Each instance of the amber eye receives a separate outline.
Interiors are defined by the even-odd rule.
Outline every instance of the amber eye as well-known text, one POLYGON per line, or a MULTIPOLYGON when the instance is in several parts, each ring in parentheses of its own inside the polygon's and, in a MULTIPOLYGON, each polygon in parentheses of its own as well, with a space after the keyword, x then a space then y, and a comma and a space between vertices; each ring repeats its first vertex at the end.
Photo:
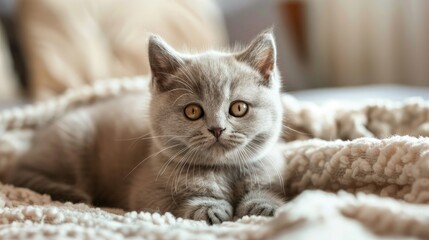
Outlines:
POLYGON ((203 110, 201 106, 197 104, 192 103, 192 104, 187 105, 184 110, 184 113, 185 115, 188 119, 193 121, 198 119, 202 117, 203 115, 203 110))
POLYGON ((229 112, 232 116, 237 117, 242 117, 247 114, 249 108, 248 104, 242 101, 236 101, 231 104, 229 112))

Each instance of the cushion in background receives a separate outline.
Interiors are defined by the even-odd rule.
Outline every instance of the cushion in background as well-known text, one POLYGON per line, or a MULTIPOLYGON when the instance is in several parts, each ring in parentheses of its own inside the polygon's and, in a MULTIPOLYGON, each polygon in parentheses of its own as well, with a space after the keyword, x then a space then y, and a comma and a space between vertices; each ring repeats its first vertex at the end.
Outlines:
POLYGON ((10 101, 18 96, 18 90, 17 81, 14 75, 12 70, 13 68, 9 50, 7 47, 6 37, 1 25, 0 23, 0 102, 6 101, 10 101))
POLYGON ((43 99, 62 92, 69 87, 74 87, 93 82, 97 80, 115 77, 149 74, 149 67, 147 57, 147 38, 149 33, 155 33, 161 36, 175 48, 182 49, 192 45, 192 50, 200 50, 221 45, 226 41, 226 37, 220 12, 216 5, 210 0, 156 0, 130 0, 126 1, 116 0, 77 0, 69 1, 47 0, 22 0, 18 6, 18 22, 29 73, 29 85, 32 96, 38 99, 43 99))

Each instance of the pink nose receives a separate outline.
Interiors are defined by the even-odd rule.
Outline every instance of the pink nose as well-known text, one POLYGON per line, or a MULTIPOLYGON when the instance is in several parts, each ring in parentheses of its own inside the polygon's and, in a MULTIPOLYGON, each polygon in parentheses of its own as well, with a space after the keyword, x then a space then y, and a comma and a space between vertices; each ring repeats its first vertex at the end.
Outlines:
POLYGON ((207 130, 210 132, 218 139, 222 133, 225 129, 226 128, 222 128, 214 127, 216 128, 211 128, 207 130))

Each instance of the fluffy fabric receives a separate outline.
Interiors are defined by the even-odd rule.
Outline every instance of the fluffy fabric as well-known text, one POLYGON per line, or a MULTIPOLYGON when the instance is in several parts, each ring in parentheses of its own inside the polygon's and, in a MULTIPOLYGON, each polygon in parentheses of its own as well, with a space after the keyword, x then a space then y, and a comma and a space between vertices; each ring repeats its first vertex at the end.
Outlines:
MULTIPOLYGON (((258 239, 278 238, 307 239, 316 237, 320 239, 340 239, 352 236, 356 239, 377 239, 391 237, 429 238, 429 206, 423 204, 429 202, 429 137, 429 108, 429 103, 417 98, 404 103, 384 102, 373 102, 354 107, 343 105, 327 105, 321 106, 297 101, 292 97, 284 95, 285 119, 284 139, 289 142, 281 145, 288 168, 281 175, 290 196, 297 196, 279 210, 274 218, 254 217, 245 217, 234 222, 226 222, 220 225, 209 226, 205 223, 174 218, 170 213, 165 215, 131 212, 126 213, 116 209, 101 209, 79 204, 52 202, 49 196, 37 194, 27 189, 21 189, 5 185, 0 185, 0 238, 31 237, 56 238, 116 238, 209 239, 219 238, 258 239)), ((10 110, 0 113, 0 169, 2 174, 28 146, 33 131, 74 108, 129 91, 147 91, 147 79, 138 78, 113 81, 69 91, 57 99, 21 109, 10 110)))

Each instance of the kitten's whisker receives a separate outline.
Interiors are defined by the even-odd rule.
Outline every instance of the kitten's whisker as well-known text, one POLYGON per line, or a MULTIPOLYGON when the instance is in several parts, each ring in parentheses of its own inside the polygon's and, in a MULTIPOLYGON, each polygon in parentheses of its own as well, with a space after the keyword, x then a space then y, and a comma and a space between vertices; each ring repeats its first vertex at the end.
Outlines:
MULTIPOLYGON (((195 177, 195 166, 194 161, 190 164, 192 164, 192 169, 193 175, 192 175, 194 179, 195 177)), ((196 162, 198 155, 196 151, 195 158, 195 160, 196 162)))
POLYGON ((137 142, 145 140, 160 138, 171 137, 165 144, 165 145, 169 143, 172 140, 176 138, 186 138, 186 136, 170 135, 164 135, 145 137, 146 136, 150 134, 150 133, 146 134, 142 135, 144 136, 132 138, 126 139, 118 139, 115 141, 129 141, 134 140, 134 142, 128 147, 128 151, 129 151, 133 150, 137 143, 137 142))
POLYGON ((129 138, 121 139, 117 139, 114 141, 125 141, 140 140, 144 140, 157 138, 172 137, 183 137, 183 138, 187 136, 171 135, 164 135, 154 136, 146 137, 146 136, 151 134, 149 133, 147 134, 143 135, 144 136, 129 138))
POLYGON ((237 151, 239 162, 239 170, 241 174, 243 172, 242 165, 242 161, 243 157, 241 151, 241 149, 237 151))
MULTIPOLYGON (((163 175, 166 170, 171 162, 176 158, 176 156, 180 155, 182 153, 191 149, 191 147, 195 146, 195 144, 192 144, 181 150, 177 153, 168 159, 165 164, 161 167, 160 171, 159 171, 156 179, 157 179, 162 175, 163 175)), ((177 162, 176 165, 174 169, 172 171, 169 177, 168 182, 170 181, 171 176, 175 171, 175 170, 180 163, 180 160, 178 164, 177 162)), ((182 158, 183 160, 183 157, 182 158)))
POLYGON ((197 143, 199 141, 206 139, 206 137, 204 136, 193 136, 195 137, 191 137, 189 141, 192 143, 197 143))
POLYGON ((128 141, 137 139, 143 137, 145 137, 151 134, 150 132, 141 136, 131 138, 119 139, 115 139, 115 141, 128 141))
POLYGON ((168 159, 163 165, 160 169, 160 171, 159 171, 156 179, 158 179, 166 170, 171 161, 173 161, 175 157, 188 150, 191 147, 187 147, 183 148, 183 149, 179 151, 168 159))
POLYGON ((292 128, 292 127, 282 124, 282 126, 288 130, 289 130, 298 134, 304 135, 307 136, 311 136, 311 134, 302 132, 292 128))
POLYGON ((181 95, 177 98, 175 100, 173 103, 174 106, 178 100, 184 96, 191 94, 189 93, 185 93, 181 95))
MULTIPOLYGON (((171 141, 174 139, 178 138, 180 136, 175 136, 177 137, 173 137, 168 140, 163 144, 166 145, 171 141)), ((185 136, 184 138, 186 138, 185 136)))
POLYGON ((125 179, 136 169, 145 161, 150 158, 157 155, 166 150, 179 146, 181 144, 175 144, 177 145, 173 145, 165 148, 147 157, 138 163, 124 178, 125 179))
MULTIPOLYGON (((173 192, 177 192, 177 191, 178 185, 177 187, 176 182, 178 182, 180 178, 179 170, 184 166, 184 162, 183 159, 189 155, 191 151, 187 151, 184 155, 176 165, 172 172, 172 174, 174 173, 172 181, 171 180, 172 190, 173 192)), ((168 182, 169 182, 171 178, 169 176, 168 182)), ((171 177, 171 174, 170 175, 171 177)))
MULTIPOLYGON (((282 175, 274 164, 272 160, 269 157, 268 160, 271 165, 276 173, 277 176, 279 181, 282 192, 285 193, 285 189, 284 180, 282 175)), ((250 143, 249 146, 256 148, 260 150, 264 149, 259 145, 255 143, 250 143)), ((270 185, 271 187, 271 182, 270 185)))
MULTIPOLYGON (((245 161, 246 166, 248 167, 251 172, 253 172, 252 176, 258 176, 257 171, 257 170, 254 166, 254 165, 249 163, 249 161, 245 161)), ((243 153, 247 159, 250 159, 250 156, 247 149, 245 148, 243 148, 243 153)), ((255 186, 256 184, 260 190, 260 187, 261 189, 260 184, 258 177, 256 177, 254 178, 255 182, 255 186)))
MULTIPOLYGON (((161 72, 161 74, 168 75, 176 79, 176 81, 180 83, 189 89, 192 93, 196 95, 193 91, 193 90, 192 86, 188 83, 187 82, 187 81, 177 76, 170 73, 161 72)), ((185 76, 186 78, 186 73, 185 76)), ((179 69, 180 71, 180 68, 179 69)))
POLYGON ((176 76, 173 77, 175 77, 177 82, 181 83, 183 85, 188 88, 189 91, 193 94, 195 94, 191 85, 184 80, 176 76))
MULTIPOLYGON (((133 150, 135 146, 136 146, 139 141, 142 141, 146 139, 153 139, 160 138, 164 138, 164 136, 160 136, 162 137, 155 137, 141 138, 134 141, 129 147, 128 151, 133 150)), ((172 137, 168 140, 167 141, 164 145, 165 145, 169 144, 167 143, 174 139, 179 137, 183 137, 181 136, 177 136, 171 135, 174 137, 172 137)), ((165 137, 167 137, 166 135, 165 137)))
POLYGON ((194 151, 193 152, 193 153, 191 157, 192 157, 188 164, 188 166, 185 176, 185 189, 189 188, 188 187, 188 174, 191 164, 192 166, 195 158, 196 160, 196 153, 198 152, 194 151))
POLYGON ((252 182, 260 188, 259 179, 251 176, 257 176, 257 172, 255 166, 254 168, 253 164, 250 164, 248 160, 250 158, 248 153, 247 152, 246 148, 243 148, 241 152, 242 160, 244 164, 246 169, 248 169, 249 173, 246 174, 250 177, 250 183, 252 186, 252 182))
POLYGON ((185 75, 186 79, 181 78, 175 75, 171 75, 177 80, 184 85, 189 88, 190 89, 188 90, 193 92, 193 89, 191 83, 188 82, 189 80, 188 76, 182 71, 184 70, 179 69, 179 71, 183 73, 185 75))
MULTIPOLYGON (((264 150, 264 147, 257 144, 253 142, 249 142, 248 148, 249 147, 252 151, 253 149, 253 155, 255 152, 262 151, 264 150)), ((258 139, 255 139, 255 141, 259 142, 258 139)), ((262 163, 260 159, 259 162, 261 162, 262 163)))
POLYGON ((166 92, 182 91, 185 91, 191 94, 193 94, 195 93, 190 90, 185 88, 174 88, 176 89, 172 89, 166 92))
POLYGON ((188 157, 193 151, 192 149, 186 153, 185 154, 180 160, 178 165, 173 169, 173 172, 175 172, 175 174, 171 183, 172 183, 174 187, 174 191, 177 192, 179 180, 180 180, 182 170, 186 163, 188 159, 188 157), (176 168, 181 169, 177 171, 176 172, 176 168), (185 161, 182 160, 185 159, 185 161))
POLYGON ((177 69, 180 71, 184 76, 185 74, 185 78, 189 81, 195 85, 198 83, 196 81, 193 77, 192 79, 192 75, 191 77, 192 73, 186 71, 186 69, 184 65, 182 64, 181 65, 182 67, 177 69))
MULTIPOLYGON (((281 189, 283 193, 285 193, 285 189, 283 176, 282 175, 278 169, 275 165, 272 159, 270 158, 268 158, 268 160, 276 174, 278 178, 281 189)), ((270 184, 271 186, 271 181, 270 184)), ((261 150, 261 147, 260 148, 261 150)))
POLYGON ((277 177, 278 175, 278 180, 279 180, 282 193, 286 194, 285 189, 284 180, 282 175, 275 165, 274 164, 272 160, 270 159, 268 159, 270 163, 274 169, 274 172, 275 170, 277 177))

